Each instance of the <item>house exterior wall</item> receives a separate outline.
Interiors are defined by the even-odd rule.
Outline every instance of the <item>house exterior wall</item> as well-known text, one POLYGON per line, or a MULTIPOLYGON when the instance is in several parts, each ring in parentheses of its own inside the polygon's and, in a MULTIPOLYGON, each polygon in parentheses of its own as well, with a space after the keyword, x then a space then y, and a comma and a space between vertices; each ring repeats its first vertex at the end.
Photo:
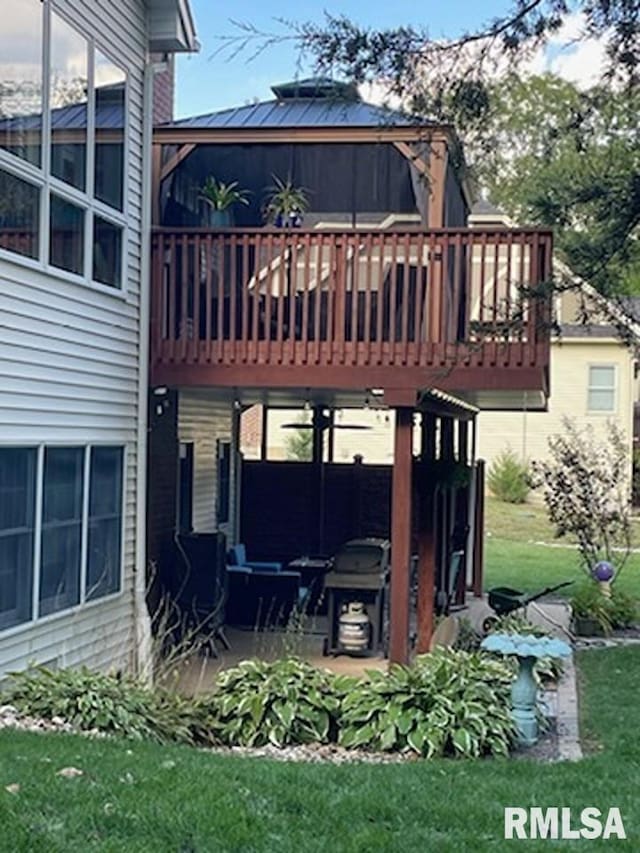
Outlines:
POLYGON ((127 667, 133 662, 135 645, 134 576, 137 544, 136 512, 139 466, 145 462, 137 458, 137 437, 140 396, 140 371, 146 369, 139 356, 141 344, 140 311, 147 292, 140 287, 143 260, 143 124, 147 28, 145 4, 140 0, 55 0, 52 6, 86 36, 94 39, 97 47, 128 71, 128 96, 126 209, 128 222, 125 253, 127 271, 123 290, 111 292, 31 268, 0 257, 0 314, 2 325, 0 344, 0 440, 1 446, 110 444, 125 446, 124 563, 122 589, 115 595, 0 632, 0 676, 34 662, 60 666, 84 664, 95 667, 127 667))
POLYGON ((562 431, 564 416, 572 417, 579 426, 592 425, 597 436, 605 437, 608 422, 613 421, 624 431, 631 449, 633 430, 633 406, 635 398, 634 359, 629 349, 614 339, 565 339, 552 345, 551 364, 551 393, 548 412, 481 412, 478 417, 477 455, 490 465, 499 453, 509 447, 525 460, 543 459, 548 457, 548 438, 562 431), (615 410, 610 413, 594 413, 587 410, 589 365, 616 365, 616 389, 615 410))
MULTIPOLYGON (((178 437, 180 442, 194 442, 193 489, 193 532, 213 532, 219 529, 226 534, 229 541, 233 540, 234 526, 233 514, 228 524, 217 525, 217 487, 218 483, 217 464, 217 441, 232 441, 232 408, 230 404, 216 399, 211 393, 187 390, 181 390, 179 394, 178 415, 178 437)), ((234 506, 235 490, 232 483, 230 506, 234 506)))

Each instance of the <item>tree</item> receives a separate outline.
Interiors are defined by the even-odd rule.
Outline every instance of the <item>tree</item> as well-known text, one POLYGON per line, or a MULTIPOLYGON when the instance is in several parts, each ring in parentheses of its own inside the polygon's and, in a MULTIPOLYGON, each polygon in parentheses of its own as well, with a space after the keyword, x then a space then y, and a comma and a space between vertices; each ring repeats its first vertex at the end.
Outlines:
POLYGON ((299 461, 311 461, 312 457, 313 437, 313 431, 310 427, 308 417, 302 416, 296 420, 302 428, 293 430, 286 438, 285 444, 286 458, 290 460, 299 461))
POLYGON ((507 165, 505 159, 490 186, 515 214, 559 229, 560 245, 573 269, 608 294, 631 288, 638 259, 638 230, 640 222, 640 145, 638 124, 640 69, 640 3, 635 0, 513 0, 509 11, 473 32, 464 32, 449 42, 432 37, 426 27, 409 26, 378 30, 361 26, 344 16, 326 15, 323 23, 285 24, 284 33, 264 33, 245 23, 237 34, 225 38, 227 47, 236 53, 253 44, 260 51, 286 38, 296 42, 302 54, 312 57, 319 72, 335 74, 356 82, 380 81, 391 95, 398 96, 410 111, 455 124, 465 143, 471 166, 486 177, 496 164, 488 152, 497 150, 491 128, 515 139, 515 148, 525 147, 525 156, 507 165), (598 38, 605 46, 606 61, 600 86, 584 95, 561 81, 543 78, 533 82, 517 79, 527 61, 577 12, 583 16, 582 38, 598 38), (524 93, 526 87, 526 112, 517 98, 524 93), (517 138, 524 128, 528 147, 517 138), (528 178, 524 186, 519 185, 523 174, 528 178), (503 113, 507 123, 496 120, 503 113))
POLYGON ((535 223, 555 228, 557 246, 572 270, 608 296, 640 291, 640 246, 637 233, 640 220, 640 133, 638 129, 640 98, 637 92, 622 92, 598 87, 585 91, 558 77, 543 75, 522 79, 512 75, 490 86, 490 104, 482 132, 467 148, 477 184, 487 189, 490 199, 520 223, 535 223))

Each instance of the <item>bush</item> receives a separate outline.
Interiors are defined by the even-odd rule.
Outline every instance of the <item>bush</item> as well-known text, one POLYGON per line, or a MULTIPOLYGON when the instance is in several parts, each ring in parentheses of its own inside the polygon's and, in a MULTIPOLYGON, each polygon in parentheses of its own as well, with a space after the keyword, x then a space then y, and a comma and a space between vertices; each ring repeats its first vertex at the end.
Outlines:
POLYGON ((544 489, 544 499, 550 520, 555 527, 557 537, 568 535, 575 537, 585 573, 589 576, 597 563, 604 560, 614 565, 617 577, 628 558, 631 548, 631 521, 628 489, 629 459, 627 440, 621 429, 613 423, 608 423, 606 440, 598 439, 592 426, 580 429, 568 419, 564 419, 564 432, 549 438, 549 460, 534 462, 532 468, 532 483, 544 489))
POLYGON ((164 743, 172 741, 193 743, 191 703, 179 696, 162 690, 150 690, 131 678, 93 672, 85 668, 52 671, 42 667, 34 667, 20 673, 12 673, 10 685, 3 698, 25 713, 46 720, 59 717, 81 730, 94 730, 109 734, 116 734, 135 739, 149 739, 164 743))
POLYGON ((640 608, 637 600, 623 591, 619 590, 614 583, 611 588, 611 598, 606 597, 602 592, 598 583, 591 580, 580 586, 570 602, 572 613, 575 617, 585 618, 594 620, 605 634, 609 634, 613 629, 633 626, 640 616, 640 608))
POLYGON ((412 667, 392 666, 389 673, 371 672, 367 681, 356 682, 342 700, 339 742, 343 746, 385 751, 411 751, 426 757, 450 755, 476 757, 485 754, 507 755, 514 735, 514 728, 509 709, 512 674, 503 664, 482 654, 440 649, 430 654, 420 657, 412 667))
POLYGON ((525 503, 530 490, 528 466, 519 460, 513 450, 507 448, 496 457, 489 470, 487 482, 492 493, 496 498, 504 502, 515 504, 525 503))
POLYGON ((279 747, 313 742, 324 743, 335 738, 339 702, 336 677, 301 660, 290 658, 271 663, 255 660, 246 661, 218 675, 215 693, 200 702, 199 713, 202 726, 210 731, 214 740, 230 746, 260 746, 270 743, 279 747))
POLYGON ((640 606, 637 599, 621 590, 614 584, 611 589, 611 597, 608 604, 611 622, 613 628, 626 628, 634 626, 640 620, 640 606))

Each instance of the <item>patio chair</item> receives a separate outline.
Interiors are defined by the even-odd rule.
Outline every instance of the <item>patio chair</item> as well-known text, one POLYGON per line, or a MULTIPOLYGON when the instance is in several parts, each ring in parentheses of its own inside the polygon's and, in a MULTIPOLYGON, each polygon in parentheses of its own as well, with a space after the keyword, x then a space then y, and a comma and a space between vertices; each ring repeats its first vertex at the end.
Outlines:
POLYGON ((237 544, 229 548, 227 555, 227 568, 242 567, 263 572, 282 572, 282 563, 278 562, 251 561, 247 559, 246 548, 244 544, 237 544))

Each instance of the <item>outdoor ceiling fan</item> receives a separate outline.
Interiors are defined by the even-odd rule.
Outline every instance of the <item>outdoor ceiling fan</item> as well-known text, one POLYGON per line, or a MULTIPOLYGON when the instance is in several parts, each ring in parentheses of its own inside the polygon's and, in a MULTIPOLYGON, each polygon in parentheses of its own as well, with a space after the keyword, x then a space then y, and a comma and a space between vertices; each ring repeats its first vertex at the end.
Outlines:
POLYGON ((293 422, 280 425, 282 429, 314 430, 313 429, 325 430, 331 428, 335 429, 358 430, 368 430, 373 427, 363 424, 342 424, 332 422, 330 413, 314 411, 313 420, 307 423, 293 422))

